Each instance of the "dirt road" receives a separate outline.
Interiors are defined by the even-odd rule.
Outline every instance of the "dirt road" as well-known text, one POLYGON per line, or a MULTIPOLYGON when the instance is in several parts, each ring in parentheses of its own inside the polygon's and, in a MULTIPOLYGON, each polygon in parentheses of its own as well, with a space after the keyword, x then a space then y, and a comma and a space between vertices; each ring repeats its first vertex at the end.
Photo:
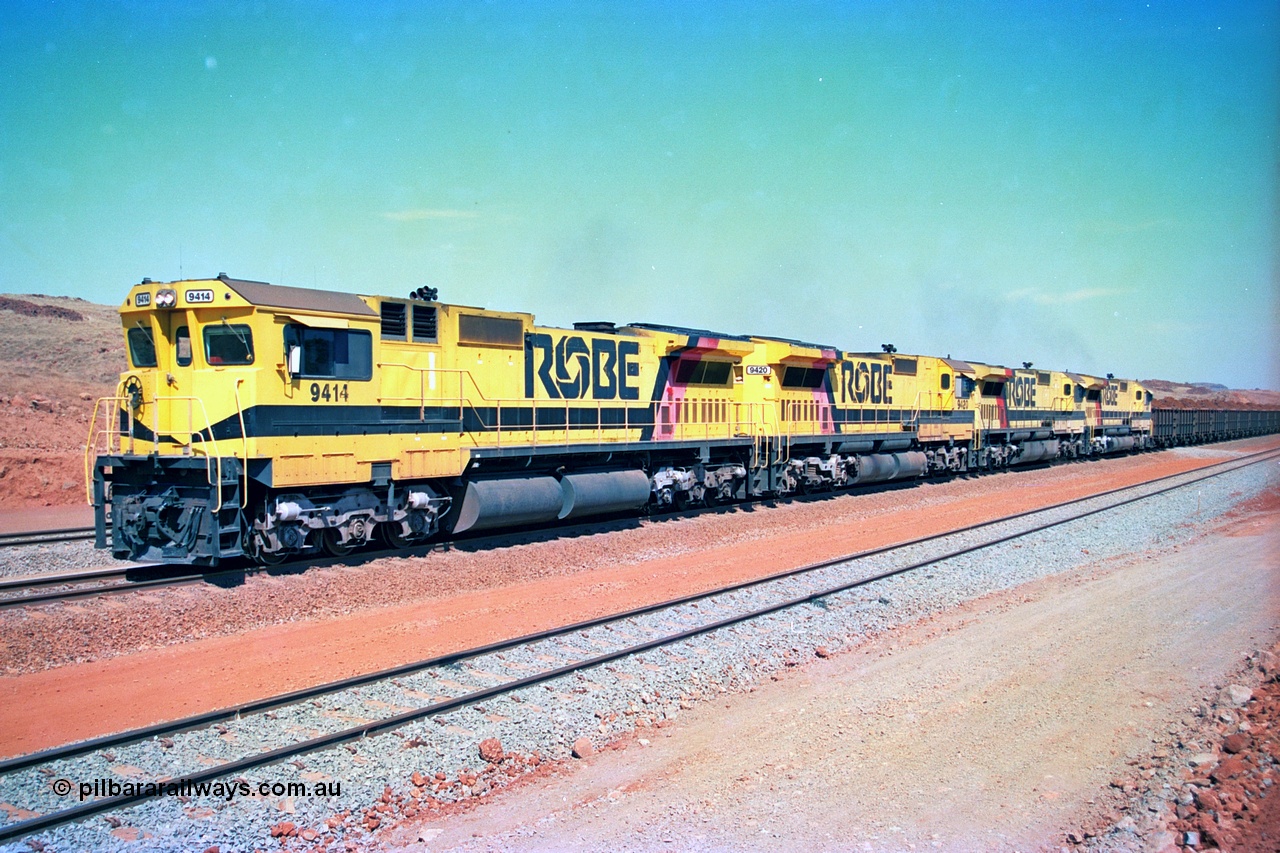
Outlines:
MULTIPOLYGON (((1126 759, 1152 752, 1187 708, 1215 689, 1247 652, 1270 645, 1280 634, 1280 517, 1263 507, 1182 549, 1054 577, 966 605, 743 695, 699 707, 673 725, 581 762, 543 783, 519 787, 468 813, 404 828, 386 841, 413 849, 642 850, 1060 850, 1067 831, 1104 819, 1113 804, 1110 780, 1131 769, 1126 759)), ((1144 841, 1155 851, 1172 841, 1155 835, 1144 841)))

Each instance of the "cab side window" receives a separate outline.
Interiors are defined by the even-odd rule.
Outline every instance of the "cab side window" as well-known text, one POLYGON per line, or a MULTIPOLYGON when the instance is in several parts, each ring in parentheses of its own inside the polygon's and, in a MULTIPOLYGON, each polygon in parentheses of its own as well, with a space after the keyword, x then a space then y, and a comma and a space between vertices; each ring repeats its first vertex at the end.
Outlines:
POLYGON ((801 388, 816 389, 822 387, 826 377, 826 367, 812 368, 785 366, 783 371, 782 384, 783 388, 801 388))
POLYGON ((186 325, 177 329, 175 334, 176 362, 179 366, 189 366, 192 361, 192 347, 189 329, 186 325))
POLYGON ((731 383, 732 369, 732 364, 728 362, 680 360, 676 365, 674 373, 675 384, 715 386, 727 386, 731 383))
POLYGON ((322 378, 366 381, 372 379, 372 338, 370 332, 341 329, 313 328, 296 324, 285 326, 284 338, 286 354, 295 347, 300 349, 301 355, 298 376, 302 378, 322 378))

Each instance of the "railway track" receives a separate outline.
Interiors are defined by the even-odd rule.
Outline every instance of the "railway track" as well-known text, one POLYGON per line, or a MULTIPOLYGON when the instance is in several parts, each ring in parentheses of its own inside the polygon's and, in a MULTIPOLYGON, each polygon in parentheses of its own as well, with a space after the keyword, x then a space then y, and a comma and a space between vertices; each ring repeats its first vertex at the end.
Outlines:
POLYGON ((0 580, 0 610, 21 606, 72 600, 80 598, 207 582, 213 578, 213 574, 192 574, 188 566, 130 564, 119 568, 114 567, 5 580, 0 580))
POLYGON ((852 554, 733 585, 357 677, 337 681, 167 723, 74 744, 0 762, 0 779, 7 801, 38 815, 0 827, 0 843, 101 813, 121 810, 153 798, 147 795, 102 797, 62 809, 48 793, 53 780, 84 777, 74 763, 98 755, 108 764, 166 768, 154 777, 177 786, 194 786, 330 748, 635 656, 805 605, 826 606, 826 599, 1199 483, 1248 466, 1280 458, 1280 451, 1271 450, 1183 473, 898 544, 852 554), (899 566, 858 570, 868 558, 913 553, 899 566), (228 754, 227 734, 246 748, 211 767, 191 757, 228 754), (354 705, 369 721, 347 726, 354 705), (238 726, 255 730, 237 739, 238 726), (396 713, 381 713, 388 708, 410 708, 396 713), (300 739, 298 731, 320 733, 300 739))
MULTIPOLYGON (((598 533, 633 526, 643 519, 639 516, 628 514, 616 519, 600 518, 527 529, 515 528, 485 533, 471 533, 405 548, 360 549, 348 555, 332 557, 315 554, 269 566, 258 565, 246 559, 228 562, 228 567, 194 571, 189 564, 133 563, 123 566, 0 580, 0 611, 16 607, 204 583, 235 585, 254 574, 293 574, 316 568, 355 566, 390 557, 422 556, 459 548, 481 550, 501 546, 598 533)), ((744 504, 737 503, 667 512, 652 518, 658 520, 687 518, 705 512, 728 512, 744 504)), ((862 487, 862 493, 910 488, 912 481, 897 481, 862 487)), ((840 492, 792 495, 785 500, 801 502, 826 499, 840 492)), ((36 536, 61 533, 65 531, 45 531, 14 536, 36 536)), ((36 544, 58 540, 44 539, 14 544, 36 544)), ((748 503, 766 503, 778 499, 765 497, 748 503)))
POLYGON ((0 549, 14 547, 54 543, 80 541, 90 541, 94 539, 95 531, 93 527, 78 527, 15 533, 0 533, 0 549))
MULTIPOLYGON (((250 575, 263 572, 274 574, 298 573, 308 569, 361 564, 389 557, 424 556, 434 552, 460 547, 479 549, 512 543, 524 543, 552 537, 567 537, 617 529, 618 524, 635 524, 640 518, 628 515, 622 522, 597 519, 524 531, 517 529, 461 536, 401 549, 362 549, 343 557, 306 556, 271 566, 259 566, 246 560, 234 562, 227 567, 196 571, 187 564, 139 564, 68 573, 41 575, 0 581, 0 610, 16 607, 203 583, 240 583, 250 575)), ((0 535, 0 546, 72 541, 69 537, 87 530, 86 540, 94 538, 92 527, 4 535, 16 541, 7 541, 0 535)), ((915 482, 907 480, 867 486, 857 491, 826 492, 788 496, 787 500, 800 502, 826 499, 835 495, 909 488, 915 482)), ((662 514, 659 519, 677 519, 709 511, 731 511, 741 503, 708 508, 697 508, 662 514)), ((1261 451, 1198 469, 1204 470, 1260 455, 1270 451, 1261 451)), ((767 503, 777 499, 763 498, 754 503, 767 503)), ((1183 475, 1170 475, 1152 483, 1183 475)))

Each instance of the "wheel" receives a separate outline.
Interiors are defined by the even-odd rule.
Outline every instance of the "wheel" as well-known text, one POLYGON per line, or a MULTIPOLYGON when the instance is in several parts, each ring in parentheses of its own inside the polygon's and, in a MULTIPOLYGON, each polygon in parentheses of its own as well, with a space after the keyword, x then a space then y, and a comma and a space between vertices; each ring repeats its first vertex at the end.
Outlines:
POLYGON ((261 536, 256 534, 249 540, 249 546, 246 551, 252 560, 264 566, 276 566, 284 562, 288 555, 287 551, 269 552, 263 550, 261 536))
POLYGON ((387 547, 395 549, 404 549, 412 547, 419 540, 404 535, 400 532, 401 526, 398 522, 390 522, 378 524, 378 536, 387 547))
POLYGON ((336 557, 343 557, 352 553, 356 547, 354 543, 342 543, 339 531, 333 528, 326 528, 321 533, 321 547, 326 554, 336 557))

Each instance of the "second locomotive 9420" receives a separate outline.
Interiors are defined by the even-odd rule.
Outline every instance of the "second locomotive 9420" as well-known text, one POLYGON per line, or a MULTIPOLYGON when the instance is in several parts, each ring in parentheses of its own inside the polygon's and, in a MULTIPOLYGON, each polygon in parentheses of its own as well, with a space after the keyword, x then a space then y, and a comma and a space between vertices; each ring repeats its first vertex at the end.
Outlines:
MULTIPOLYGON (((543 523, 650 508, 682 507, 1073 457, 1153 447, 1151 397, 1139 383, 1056 371, 1017 369, 894 351, 851 353, 812 343, 645 324, 580 323, 571 330, 536 326, 532 315, 445 304, 424 290, 407 299, 314 291, 220 276, 211 279, 136 285, 120 309, 130 362, 114 396, 98 402, 87 451, 90 498, 96 507, 99 547, 105 547, 107 510, 115 556, 210 565, 243 556, 268 564, 314 550, 340 556, 375 539, 390 546, 409 546, 439 534, 543 523)), ((1275 429, 1261 420, 1239 432, 1275 429)))

